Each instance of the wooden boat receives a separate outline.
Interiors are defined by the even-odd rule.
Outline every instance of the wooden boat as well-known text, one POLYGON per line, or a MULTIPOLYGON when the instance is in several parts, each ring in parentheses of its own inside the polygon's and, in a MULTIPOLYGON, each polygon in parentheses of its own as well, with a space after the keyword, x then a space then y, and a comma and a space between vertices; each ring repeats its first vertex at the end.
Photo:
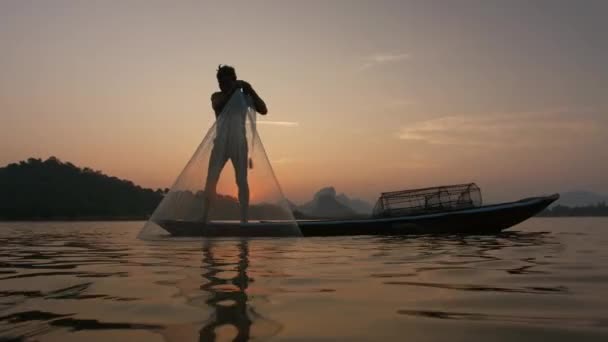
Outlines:
MULTIPOLYGON (((375 217, 363 219, 329 220, 308 220, 296 221, 303 237, 320 236, 377 235, 432 234, 494 234, 511 227, 537 214, 559 198, 559 193, 548 196, 534 197, 512 202, 426 213, 421 213, 392 217, 375 217)), ((292 236, 295 226, 294 222, 261 221, 245 223, 212 221, 206 223, 200 222, 173 220, 159 220, 155 222, 173 236, 237 237, 269 237, 292 236)))

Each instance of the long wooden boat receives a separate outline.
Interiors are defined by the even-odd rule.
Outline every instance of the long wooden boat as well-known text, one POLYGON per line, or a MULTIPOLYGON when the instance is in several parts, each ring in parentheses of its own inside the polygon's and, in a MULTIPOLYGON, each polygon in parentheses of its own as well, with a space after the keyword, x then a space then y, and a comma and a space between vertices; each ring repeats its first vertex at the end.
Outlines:
MULTIPOLYGON (((512 202, 448 211, 408 215, 397 217, 333 220, 309 220, 297 221, 297 225, 303 237, 317 236, 378 235, 433 234, 493 234, 509 228, 537 214, 559 198, 558 193, 548 196, 534 197, 512 202)), ((205 223, 201 222, 170 220, 159 220, 155 222, 173 236, 237 237, 269 237, 292 236, 295 230, 295 222, 258 221, 246 223, 213 221, 205 223)))

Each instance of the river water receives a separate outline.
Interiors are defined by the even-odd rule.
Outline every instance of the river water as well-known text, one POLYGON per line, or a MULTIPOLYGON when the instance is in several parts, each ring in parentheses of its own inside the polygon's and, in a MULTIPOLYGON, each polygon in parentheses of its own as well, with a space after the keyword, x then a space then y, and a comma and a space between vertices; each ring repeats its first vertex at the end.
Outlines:
POLYGON ((534 341, 551 339, 555 341, 608 341, 608 218, 533 218, 500 235, 478 236, 417 236, 261 239, 172 239, 151 242, 135 239, 144 222, 41 222, 0 223, 0 341, 239 341, 248 339, 286 341, 394 341, 465 341, 486 339, 493 341, 534 341))

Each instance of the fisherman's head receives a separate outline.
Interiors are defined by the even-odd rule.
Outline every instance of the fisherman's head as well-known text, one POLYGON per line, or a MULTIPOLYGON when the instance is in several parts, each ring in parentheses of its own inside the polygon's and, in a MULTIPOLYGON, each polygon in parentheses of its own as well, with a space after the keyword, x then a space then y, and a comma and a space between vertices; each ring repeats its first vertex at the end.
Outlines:
POLYGON ((228 92, 235 87, 237 79, 235 70, 232 66, 226 65, 222 65, 220 64, 217 71, 217 78, 220 90, 224 92, 228 92))

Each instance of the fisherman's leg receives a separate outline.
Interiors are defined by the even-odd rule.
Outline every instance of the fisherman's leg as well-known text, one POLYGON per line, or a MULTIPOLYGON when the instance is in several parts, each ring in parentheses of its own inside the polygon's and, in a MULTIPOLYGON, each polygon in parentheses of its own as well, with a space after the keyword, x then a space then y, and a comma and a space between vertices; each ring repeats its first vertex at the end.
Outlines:
POLYGON ((208 170, 205 184, 204 193, 204 198, 202 220, 203 222, 207 222, 210 208, 216 196, 216 190, 219 179, 221 172, 227 161, 227 159, 224 152, 214 148, 211 153, 209 160, 208 170))
POLYGON ((246 223, 248 220, 249 198, 249 189, 247 176, 248 172, 248 159, 247 146, 245 146, 240 148, 235 155, 231 158, 235 171, 236 181, 238 188, 238 193, 241 217, 241 222, 246 223))

